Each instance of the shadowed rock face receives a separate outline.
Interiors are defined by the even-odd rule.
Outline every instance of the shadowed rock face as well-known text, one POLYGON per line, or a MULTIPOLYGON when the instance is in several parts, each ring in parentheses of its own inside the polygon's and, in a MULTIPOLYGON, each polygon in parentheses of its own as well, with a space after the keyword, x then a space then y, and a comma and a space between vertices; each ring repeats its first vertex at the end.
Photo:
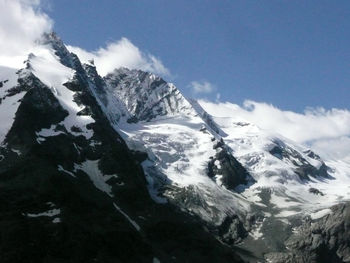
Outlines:
POLYGON ((350 262, 350 203, 336 205, 330 209, 333 211, 329 214, 317 220, 308 220, 298 228, 296 233, 294 234, 285 242, 288 252, 282 253, 272 253, 267 255, 267 258, 273 262, 317 263, 340 262, 350 262))
POLYGON ((49 88, 42 83, 33 75, 31 75, 24 80, 20 79, 18 86, 15 87, 15 90, 22 91, 28 91, 22 99, 21 103, 17 111, 15 120, 6 138, 5 142, 10 144, 11 146, 23 149, 23 146, 28 146, 36 143, 35 132, 39 131, 43 128, 49 128, 52 124, 56 124, 64 119, 68 114, 59 103, 49 88), (33 116, 40 116, 40 118, 36 118, 33 116))
POLYGON ((223 139, 214 145, 214 147, 217 151, 216 155, 209 161, 208 166, 208 176, 216 180, 220 180, 222 185, 226 187, 227 189, 231 190, 235 190, 236 187, 240 185, 246 185, 249 183, 253 183, 254 179, 250 176, 246 169, 236 160, 230 152, 227 146, 225 145, 223 139), (215 178, 219 176, 221 178, 215 178))

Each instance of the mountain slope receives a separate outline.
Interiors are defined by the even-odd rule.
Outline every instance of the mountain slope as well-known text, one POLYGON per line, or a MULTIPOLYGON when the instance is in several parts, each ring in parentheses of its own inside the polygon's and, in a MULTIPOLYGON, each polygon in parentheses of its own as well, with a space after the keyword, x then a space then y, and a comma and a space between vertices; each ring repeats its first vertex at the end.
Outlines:
POLYGON ((256 183, 243 190, 241 194, 251 201, 252 211, 256 211, 256 223, 249 235, 240 245, 244 248, 254 251, 256 257, 263 258, 265 253, 272 251, 282 251, 286 249, 284 242, 293 232, 294 227, 299 226, 301 220, 310 216, 314 217, 325 216, 322 212, 334 205, 349 200, 350 194, 348 186, 350 182, 349 171, 349 165, 341 161, 324 161, 316 154, 307 148, 287 139, 282 136, 262 129, 252 123, 247 122, 242 116, 237 116, 225 106, 225 111, 216 109, 217 105, 209 102, 200 101, 201 106, 211 114, 211 120, 219 129, 226 144, 233 150, 233 154, 242 164, 256 181, 256 183))
MULTIPOLYGON (((163 203, 168 201, 185 210, 200 217, 204 221, 217 226, 223 223, 226 217, 236 216, 246 212, 246 202, 230 192, 241 184, 247 184, 252 178, 230 153, 230 149, 220 142, 221 139, 201 117, 193 107, 174 86, 151 74, 135 70, 120 69, 115 71, 104 78, 107 86, 107 97, 113 97, 123 103, 127 111, 115 126, 121 133, 130 148, 147 153, 148 159, 142 163, 149 185, 149 190, 155 201, 163 203), (215 166, 223 166, 223 171, 211 168, 215 166), (221 165, 220 160, 226 163, 221 165)), ((110 107, 107 100, 105 107, 108 116, 110 107)))
POLYGON ((154 202, 149 196, 144 175, 140 163, 144 155, 129 150, 123 140, 113 128, 102 110, 91 89, 93 83, 75 55, 70 55, 58 38, 54 35, 48 35, 44 45, 29 57, 26 67, 13 77, 13 81, 5 83, 3 93, 5 97, 0 107, 15 107, 9 113, 7 125, 9 129, 5 136, 0 149, 0 184, 1 190, 0 223, 1 229, 0 248, 2 262, 199 262, 211 262, 221 260, 225 262, 241 262, 234 252, 221 244, 206 232, 198 222, 169 204, 161 205, 154 202), (4 104, 14 94, 19 96, 10 104, 4 104))
MULTIPOLYGON (((150 74, 134 70, 120 69, 106 76, 106 96, 114 98, 124 104, 126 110, 115 126, 119 130, 131 149, 142 151, 148 153, 148 159, 142 163, 153 199, 158 202, 169 202, 200 218, 209 224, 212 233, 228 244, 240 242, 241 247, 248 250, 256 249, 253 254, 261 259, 264 253, 281 249, 284 245, 285 238, 292 234, 292 228, 302 218, 310 213, 315 213, 337 203, 338 195, 334 193, 330 185, 345 182, 334 180, 340 175, 325 164, 321 158, 310 150, 286 139, 282 136, 273 136, 251 124, 231 118, 218 118, 210 115, 195 101, 188 101, 177 91, 172 100, 167 100, 168 104, 162 104, 163 97, 158 95, 157 85, 152 82, 159 83, 162 93, 172 94, 174 87, 166 84, 150 74), (152 112, 148 105, 155 105, 159 115, 148 114, 149 118, 140 118, 143 112, 152 112), (150 96, 153 103, 143 105, 139 103, 150 96), (280 235, 271 236, 271 229, 279 231, 280 235), (170 109, 176 108, 173 104, 185 110, 178 112, 170 109)), ((108 113, 108 101, 105 106, 108 113)), ((344 191, 344 200, 348 198, 344 191)))

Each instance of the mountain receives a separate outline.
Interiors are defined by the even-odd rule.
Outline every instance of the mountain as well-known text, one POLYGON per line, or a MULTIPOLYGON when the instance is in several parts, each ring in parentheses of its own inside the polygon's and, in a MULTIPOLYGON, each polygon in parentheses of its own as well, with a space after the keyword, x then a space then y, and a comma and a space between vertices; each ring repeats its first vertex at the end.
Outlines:
POLYGON ((208 261, 241 262, 235 252, 224 246, 203 229, 202 225, 190 216, 169 204, 161 205, 154 202, 148 194, 147 183, 140 163, 146 154, 130 150, 111 124, 94 93, 94 80, 89 78, 88 73, 75 55, 69 53, 61 41, 54 35, 46 35, 44 44, 36 52, 29 56, 24 69, 18 71, 5 69, 1 69, 1 78, 2 82, 0 111, 1 115, 3 138, 0 150, 0 170, 1 200, 0 215, 1 236, 0 240, 1 262, 191 262, 208 261))
POLYGON ((186 99, 174 85, 151 73, 122 67, 102 77, 93 63, 83 64, 76 55, 70 52, 56 34, 52 33, 44 36, 25 62, 22 69, 0 67, 0 196, 2 200, 0 208, 0 248, 3 262, 256 262, 266 260, 277 263, 287 258, 291 262, 315 262, 326 253, 321 248, 327 246, 327 259, 348 260, 349 236, 339 233, 342 228, 329 225, 334 215, 341 226, 348 216, 338 213, 339 202, 346 201, 350 193, 346 191, 348 164, 324 161, 314 152, 279 135, 273 135, 237 116, 221 117, 207 111, 206 103, 186 99), (314 224, 319 224, 320 234, 332 232, 319 247, 314 245, 314 224), (295 233, 297 228, 302 230, 300 235, 295 233), (322 232, 325 224, 328 232, 322 232))

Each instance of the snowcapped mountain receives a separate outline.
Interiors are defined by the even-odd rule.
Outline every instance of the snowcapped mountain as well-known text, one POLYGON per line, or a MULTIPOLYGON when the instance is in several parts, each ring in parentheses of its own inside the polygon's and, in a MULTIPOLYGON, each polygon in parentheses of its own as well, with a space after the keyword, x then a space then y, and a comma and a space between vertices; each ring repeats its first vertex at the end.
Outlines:
MULTIPOLYGON (((0 222, 3 228, 9 226, 0 242, 0 247, 6 262, 15 262, 27 257, 34 248, 33 260, 44 257, 47 262, 71 260, 75 262, 122 262, 241 262, 241 257, 245 260, 255 262, 267 259, 271 262, 279 262, 284 258, 306 263, 297 245, 290 253, 284 241, 311 219, 318 222, 333 213, 330 207, 349 198, 349 164, 324 161, 314 152, 279 135, 272 134, 236 116, 228 117, 217 116, 209 103, 186 99, 174 85, 151 73, 123 68, 116 69, 105 76, 100 76, 93 62, 82 64, 77 56, 70 52, 56 34, 46 34, 29 56, 22 69, 0 67, 0 172, 1 198, 12 202, 0 208, 0 213, 6 220, 0 222), (15 253, 10 244, 20 248, 23 253, 15 253), (26 246, 27 242, 33 242, 33 247, 26 246)), ((349 257, 348 249, 338 249, 334 243, 329 255, 336 253, 340 261, 349 257)), ((321 243, 310 252, 315 260, 319 259, 318 249, 321 243)), ((348 239, 341 237, 342 244, 348 239)))

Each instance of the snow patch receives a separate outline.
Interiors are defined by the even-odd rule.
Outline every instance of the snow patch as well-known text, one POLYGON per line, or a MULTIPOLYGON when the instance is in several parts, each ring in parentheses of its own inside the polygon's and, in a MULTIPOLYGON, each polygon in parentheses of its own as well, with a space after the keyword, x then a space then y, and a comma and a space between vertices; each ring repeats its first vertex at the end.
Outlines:
POLYGON ((34 218, 39 217, 45 216, 48 217, 53 217, 58 215, 62 212, 61 211, 60 209, 53 209, 40 213, 37 214, 31 213, 24 214, 28 217, 34 218))
POLYGON ((219 160, 215 160, 215 162, 214 163, 217 168, 217 169, 221 169, 221 165, 219 160))
POLYGON ((119 212, 130 222, 137 231, 140 231, 141 229, 141 227, 133 220, 124 212, 121 209, 121 208, 114 203, 113 204, 114 206, 118 211, 119 212))
POLYGON ((22 154, 20 150, 17 150, 12 148, 11 151, 15 153, 19 156, 22 154))
POLYGON ((263 224, 265 220, 265 218, 261 221, 263 222, 259 222, 255 227, 255 228, 252 229, 249 234, 254 240, 257 240, 263 237, 263 232, 261 231, 263 224))
POLYGON ((54 218, 52 221, 52 223, 60 223, 61 221, 61 219, 59 218, 54 218))
POLYGON ((318 211, 311 214, 310 215, 311 219, 313 219, 313 220, 321 218, 327 215, 332 213, 332 210, 328 208, 327 209, 323 209, 318 211))
POLYGON ((103 175, 101 171, 99 170, 98 166, 99 160, 87 160, 81 164, 75 164, 75 171, 77 170, 81 170, 85 172, 88 175, 95 187, 109 195, 111 197, 113 197, 112 190, 112 186, 105 182, 107 181, 111 178, 117 176, 115 175, 103 175))
POLYGON ((75 178, 77 177, 73 174, 73 173, 69 171, 64 169, 61 165, 58 165, 58 171, 66 173, 71 176, 75 178))
POLYGON ((49 137, 56 136, 60 134, 64 134, 64 132, 60 131, 56 131, 57 125, 53 125, 48 129, 43 128, 45 129, 43 129, 38 132, 36 132, 36 135, 40 137, 49 137))

